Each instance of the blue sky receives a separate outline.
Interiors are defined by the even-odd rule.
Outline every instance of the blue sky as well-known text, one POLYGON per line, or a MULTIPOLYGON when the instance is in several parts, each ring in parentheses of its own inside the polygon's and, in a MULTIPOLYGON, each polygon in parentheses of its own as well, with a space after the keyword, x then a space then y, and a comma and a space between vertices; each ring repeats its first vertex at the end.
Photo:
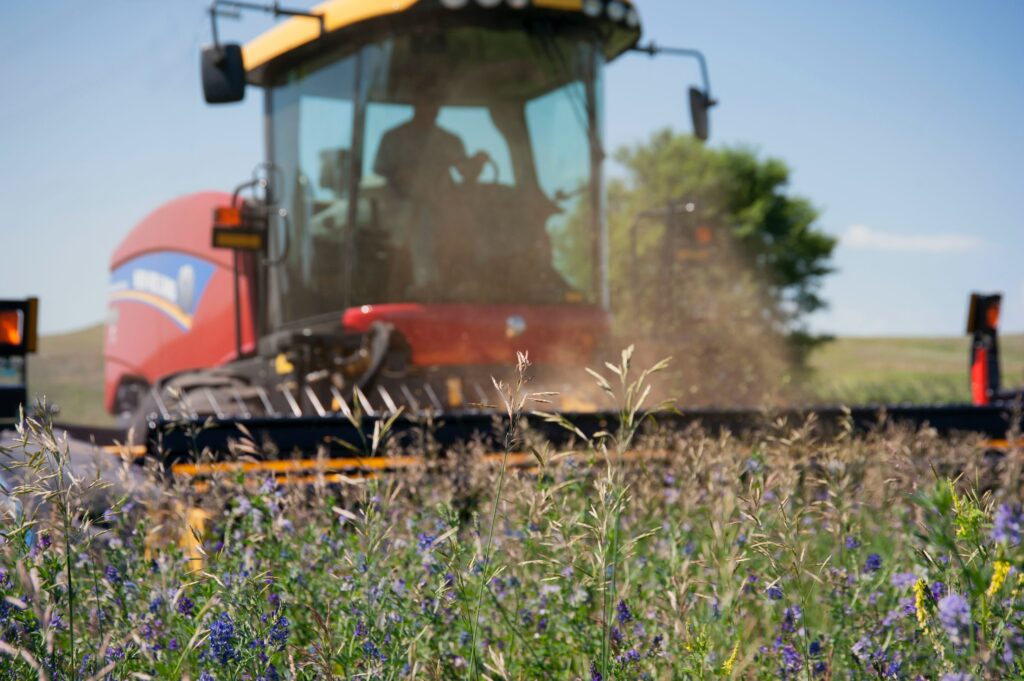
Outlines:
MULTIPOLYGON (((850 335, 960 334, 971 289, 1004 291, 1004 329, 1024 332, 1024 130, 1024 3, 987 0, 972 3, 926 0, 828 2, 801 0, 691 2, 680 0, 647 0, 639 4, 649 37, 662 44, 700 47, 708 56, 714 93, 722 101, 712 117, 713 144, 746 144, 791 165, 793 191, 811 198, 823 211, 820 226, 841 239, 825 294, 833 308, 814 319, 817 329, 850 335)), ((198 50, 210 38, 204 0, 55 0, 47 3, 0 3, 0 77, 5 87, 0 103, 0 236, 6 247, 0 274, 0 295, 40 295, 44 332, 71 329, 100 321, 104 317, 109 253, 139 219, 168 198, 200 189, 227 189, 246 177, 262 155, 259 99, 253 96, 240 105, 210 109, 203 104, 198 79, 198 50)), ((663 126, 688 127, 684 90, 698 77, 694 65, 681 61, 629 56, 608 68, 608 147, 636 142, 663 126)), ((246 39, 271 24, 260 17, 227 24, 229 38, 246 39)))

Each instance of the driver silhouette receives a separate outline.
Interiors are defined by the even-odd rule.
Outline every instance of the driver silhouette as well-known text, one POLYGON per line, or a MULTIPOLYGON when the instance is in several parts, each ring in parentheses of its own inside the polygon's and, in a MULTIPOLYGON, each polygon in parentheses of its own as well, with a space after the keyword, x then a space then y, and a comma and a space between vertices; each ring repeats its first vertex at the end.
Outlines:
POLYGON ((476 182, 489 157, 482 151, 469 158, 461 138, 437 125, 439 103, 435 98, 428 96, 415 106, 415 113, 411 120, 388 131, 382 137, 373 166, 374 172, 387 180, 389 184, 400 196, 410 199, 437 199, 444 194, 438 191, 450 188, 455 184, 450 170, 455 169, 464 182, 476 182))

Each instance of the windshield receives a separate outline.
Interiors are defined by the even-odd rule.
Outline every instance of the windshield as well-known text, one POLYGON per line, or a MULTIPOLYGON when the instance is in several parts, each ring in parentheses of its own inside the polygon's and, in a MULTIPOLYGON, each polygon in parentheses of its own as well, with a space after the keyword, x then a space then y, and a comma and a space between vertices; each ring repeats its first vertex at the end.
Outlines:
POLYGON ((278 198, 285 216, 277 227, 270 281, 271 322, 280 324, 363 305, 386 303, 560 304, 594 303, 599 298, 602 273, 597 170, 600 157, 598 95, 601 54, 596 41, 564 33, 546 38, 521 31, 468 27, 399 35, 292 70, 270 92, 271 160, 277 168, 278 198))

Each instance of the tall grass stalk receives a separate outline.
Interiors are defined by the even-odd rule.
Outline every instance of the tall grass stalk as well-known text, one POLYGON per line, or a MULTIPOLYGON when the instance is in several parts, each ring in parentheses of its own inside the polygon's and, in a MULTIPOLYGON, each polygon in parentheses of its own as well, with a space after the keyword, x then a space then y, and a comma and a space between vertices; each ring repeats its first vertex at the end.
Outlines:
POLYGON ((528 379, 527 372, 530 366, 528 354, 520 352, 517 356, 517 362, 514 381, 510 386, 496 379, 492 378, 495 389, 503 404, 508 422, 504 436, 502 457, 499 467, 490 517, 482 553, 481 582, 473 611, 471 627, 471 651, 468 671, 472 678, 479 678, 479 670, 477 660, 480 615, 485 592, 489 592, 489 582, 494 573, 490 566, 492 555, 493 538, 499 510, 502 502, 509 457, 515 445, 519 420, 530 396, 525 389, 528 379))
MULTIPOLYGON (((607 460, 605 490, 598 490, 602 495, 602 503, 609 495, 618 502, 612 505, 611 538, 602 563, 601 580, 608 580, 602 591, 602 618, 601 669, 603 674, 610 675, 610 641, 613 613, 618 592, 618 576, 620 557, 621 520, 629 488, 623 484, 622 471, 625 455, 631 446, 644 417, 641 411, 652 390, 648 380, 651 375, 664 370, 669 366, 670 359, 666 358, 642 372, 636 379, 631 381, 630 371, 635 346, 630 346, 621 352, 620 364, 616 365, 606 362, 604 366, 618 378, 618 392, 602 374, 591 369, 587 370, 596 381, 601 390, 619 405, 618 424, 615 434, 599 433, 595 436, 598 440, 607 460), (614 451, 614 460, 608 454, 608 442, 610 438, 614 451)), ((669 405, 663 404, 652 410, 653 414, 669 405)))

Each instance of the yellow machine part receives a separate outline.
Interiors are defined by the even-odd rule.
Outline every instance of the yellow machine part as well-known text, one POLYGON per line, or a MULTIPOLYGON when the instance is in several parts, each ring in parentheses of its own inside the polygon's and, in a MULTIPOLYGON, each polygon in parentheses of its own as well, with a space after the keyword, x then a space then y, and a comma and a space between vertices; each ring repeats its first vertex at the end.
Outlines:
MULTIPOLYGON (((307 17, 296 17, 287 20, 249 42, 242 50, 246 71, 253 71, 288 53, 313 41, 320 37, 320 23, 307 17)), ((406 11, 417 4, 420 0, 329 0, 314 7, 311 12, 323 15, 324 32, 327 34, 350 27, 361 22, 406 11)), ((578 12, 582 11, 583 0, 532 0, 535 8, 578 12)), ((619 0, 628 5, 632 5, 631 0, 619 0)))
MULTIPOLYGON (((243 50, 244 62, 247 70, 258 68, 280 56, 317 39, 320 35, 319 23, 308 18, 298 17, 284 21, 248 43, 243 50)), ((324 33, 330 33, 369 19, 402 12, 416 4, 420 0, 330 0, 315 7, 310 11, 324 15, 324 33)))

